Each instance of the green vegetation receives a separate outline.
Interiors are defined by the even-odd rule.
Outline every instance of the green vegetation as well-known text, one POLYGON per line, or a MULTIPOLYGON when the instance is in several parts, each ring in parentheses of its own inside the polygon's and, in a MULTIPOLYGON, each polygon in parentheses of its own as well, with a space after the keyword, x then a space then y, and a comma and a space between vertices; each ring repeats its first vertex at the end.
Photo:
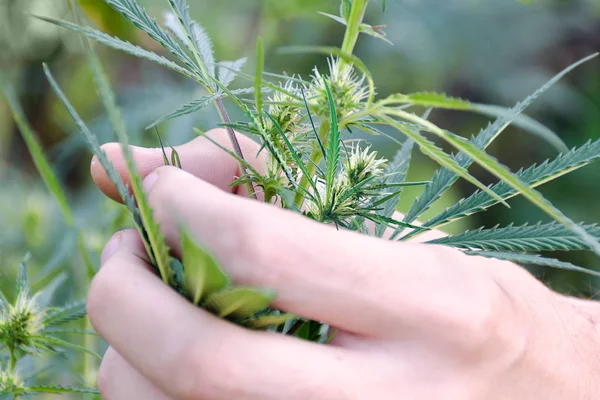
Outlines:
MULTIPOLYGON (((132 188, 127 187, 101 148, 97 131, 78 111, 54 73, 58 68, 44 64, 45 80, 74 123, 88 148, 106 171, 124 202, 123 210, 113 207, 110 217, 88 219, 100 237, 122 226, 133 225, 141 235, 151 263, 164 282, 195 305, 250 329, 266 329, 326 344, 332 337, 321 323, 286 314, 270 306, 277 294, 270 289, 233 286, 217 260, 182 226, 182 260, 173 257, 148 202, 129 145, 137 136, 128 123, 134 112, 119 105, 95 43, 100 44, 156 64, 177 74, 195 91, 194 99, 166 109, 144 121, 148 143, 157 132, 159 145, 164 148, 159 129, 212 106, 220 119, 219 125, 227 129, 231 150, 213 142, 239 162, 242 173, 231 185, 246 186, 251 196, 293 211, 319 222, 391 240, 408 241, 428 231, 482 212, 518 196, 528 200, 548 222, 466 230, 427 243, 454 247, 468 254, 513 261, 517 263, 572 271, 598 277, 597 270, 546 256, 544 252, 585 251, 600 256, 600 236, 598 226, 574 221, 537 190, 540 186, 600 159, 600 140, 588 140, 569 148, 558 134, 524 113, 533 102, 576 68, 594 60, 596 53, 576 61, 512 108, 482 104, 436 92, 390 93, 390 88, 376 84, 376 74, 354 53, 359 37, 366 33, 366 40, 389 42, 380 26, 369 24, 367 11, 387 12, 388 1, 342 0, 338 14, 322 13, 345 27, 341 46, 297 46, 284 48, 281 52, 294 57, 318 54, 328 59, 326 69, 315 65, 311 77, 267 72, 265 41, 256 40, 255 73, 246 73, 247 57, 231 61, 217 61, 212 40, 202 26, 192 17, 186 0, 166 0, 162 6, 170 8, 160 23, 135 0, 104 0, 100 7, 122 21, 107 33, 87 25, 83 12, 93 9, 93 2, 69 3, 69 20, 42 16, 31 16, 44 25, 55 26, 82 40, 86 62, 106 115, 105 124, 122 145, 132 188), (512 125, 529 132, 536 140, 558 150, 559 154, 515 173, 486 151, 512 125), (468 140, 431 119, 431 112, 437 110, 467 112, 495 119, 468 140), (237 137, 245 133, 259 142, 268 162, 263 173, 258 171, 244 158, 237 137), (409 170, 416 149, 440 167, 426 180, 411 180, 409 170), (448 207, 425 214, 460 181, 474 185, 476 190, 448 207), (374 143, 382 138, 400 146, 396 155, 388 160, 375 151, 374 143), (141 46, 133 43, 131 24, 153 41, 141 46), (487 171, 497 182, 489 185, 472 167, 487 171), (410 205, 402 217, 396 211, 402 202, 410 205), (410 197, 408 188, 422 188, 420 195, 410 197)), ((40 291, 32 295, 25 260, 18 271, 15 301, 0 294, 0 394, 16 399, 37 393, 95 393, 96 352, 102 347, 86 321, 83 301, 60 307, 51 306, 53 295, 68 276, 82 286, 76 295, 82 297, 97 268, 93 237, 86 233, 69 196, 15 94, 12 71, 5 70, 0 78, 6 100, 35 167, 63 216, 65 227, 64 243, 38 275, 40 291), (78 360, 70 378, 47 375, 45 365, 52 365, 67 353, 78 360)), ((165 164, 185 168, 174 149, 170 160, 164 151, 165 164)), ((31 214, 31 233, 38 229, 43 215, 31 214)))

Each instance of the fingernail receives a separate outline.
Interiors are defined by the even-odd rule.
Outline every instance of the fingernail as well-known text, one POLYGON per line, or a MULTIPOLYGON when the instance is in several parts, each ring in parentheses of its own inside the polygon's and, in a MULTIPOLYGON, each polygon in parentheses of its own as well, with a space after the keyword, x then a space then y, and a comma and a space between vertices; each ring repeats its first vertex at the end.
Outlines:
POLYGON ((106 245, 103 250, 101 257, 101 264, 104 264, 119 248, 122 241, 122 233, 120 232, 112 236, 112 237, 106 245))
POLYGON ((148 193, 152 188, 158 179, 158 174, 155 170, 148 175, 146 177, 143 182, 143 188, 146 193, 148 193))

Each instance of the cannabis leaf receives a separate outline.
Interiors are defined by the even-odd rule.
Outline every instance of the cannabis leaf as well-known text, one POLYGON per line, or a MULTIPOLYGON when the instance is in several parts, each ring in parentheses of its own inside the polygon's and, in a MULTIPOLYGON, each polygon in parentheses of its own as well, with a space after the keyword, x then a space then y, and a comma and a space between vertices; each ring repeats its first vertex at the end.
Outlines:
MULTIPOLYGON (((470 139, 471 143, 479 149, 484 149, 501 133, 509 126, 512 121, 507 115, 514 116, 520 114, 540 96, 550 88, 563 77, 578 66, 588 61, 597 55, 592 55, 581 60, 569 66, 554 77, 532 94, 509 110, 506 115, 498 118, 492 123, 488 124, 486 128, 481 130, 478 135, 470 139)), ((410 223, 415 221, 455 183, 459 177, 456 173, 446 168, 440 168, 434 175, 430 184, 426 186, 423 192, 413 204, 404 218, 404 222, 410 223)), ((453 157, 462 168, 468 168, 474 161, 465 153, 460 152, 453 157)), ((399 228, 392 236, 393 239, 398 236, 403 230, 399 228)))
MULTIPOLYGON (((559 223, 552 222, 547 224, 540 223, 533 225, 529 225, 498 227, 487 229, 482 228, 429 241, 430 244, 439 244, 467 250, 476 250, 518 252, 564 251, 583 250, 589 250, 590 246, 572 231, 559 223)), ((594 224, 586 225, 581 224, 581 228, 586 230, 592 236, 600 238, 600 227, 594 224)))
MULTIPOLYGON (((600 139, 594 142, 590 141, 581 147, 572 149, 567 153, 558 155, 553 161, 547 160, 539 165, 534 165, 526 169, 517 172, 516 176, 531 187, 536 187, 582 167, 600 158, 600 139)), ((478 191, 469 197, 458 202, 423 224, 427 228, 435 228, 464 217, 484 210, 496 204, 496 200, 484 192, 478 191)), ((517 191, 505 182, 502 181, 489 187, 493 192, 505 199, 518 195, 517 191)))

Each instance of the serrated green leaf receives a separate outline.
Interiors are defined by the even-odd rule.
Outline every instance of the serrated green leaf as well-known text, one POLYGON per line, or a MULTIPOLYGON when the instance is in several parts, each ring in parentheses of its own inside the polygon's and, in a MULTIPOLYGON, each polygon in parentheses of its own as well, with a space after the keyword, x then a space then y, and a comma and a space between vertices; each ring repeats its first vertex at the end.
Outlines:
POLYGON ((402 222, 391 218, 376 214, 368 213, 360 213, 360 211, 357 215, 383 226, 388 227, 394 227, 401 226, 413 229, 417 229, 418 227, 413 225, 402 222))
POLYGON ((89 330, 80 329, 74 328, 50 328, 46 329, 43 329, 41 333, 49 335, 56 334, 76 334, 80 335, 99 336, 97 332, 89 330))
MULTIPOLYGON (((413 204, 406 215, 404 221, 409 223, 415 221, 437 201, 458 179, 458 175, 451 171, 445 168, 440 168, 434 175, 431 182, 413 204)), ((517 103, 510 111, 510 115, 519 115, 539 97, 563 77, 568 73, 578 66, 587 61, 593 56, 587 57, 563 70, 540 88, 521 102, 517 103)), ((481 130, 477 136, 471 138, 471 142, 480 149, 484 149, 510 125, 511 120, 503 117, 499 117, 492 123, 488 124, 486 128, 481 130)), ((461 167, 467 168, 474 162, 465 154, 460 152, 453 157, 461 167)), ((397 237, 402 230, 395 231, 392 238, 397 237)))
POLYGON ((503 118, 515 125, 544 139, 560 152, 568 151, 568 149, 560 137, 553 131, 528 116, 513 112, 513 110, 497 106, 482 104, 477 104, 458 98, 449 97, 444 94, 432 92, 421 92, 407 95, 399 94, 394 94, 381 101, 381 104, 405 104, 455 110, 472 111, 498 118, 503 118))
MULTIPOLYGON (((119 141, 125 159, 131 187, 134 195, 142 226, 138 226, 138 230, 145 243, 147 252, 158 270, 163 281, 168 284, 172 283, 173 276, 170 266, 170 260, 169 249, 159 226, 154 219, 152 210, 142 186, 142 180, 137 170, 137 166, 128 143, 128 137, 124 121, 120 111, 116 104, 116 100, 108 79, 97 57, 89 43, 85 42, 87 54, 101 101, 108 115, 109 122, 119 141)), ((119 182, 113 182, 116 186, 119 182)))
POLYGON ((264 310, 272 302, 275 297, 275 293, 271 291, 242 287, 229 288, 212 294, 207 298, 204 306, 222 318, 228 317, 233 318, 249 318, 258 312, 264 310))
POLYGON ((563 140, 553 131, 534 119, 524 114, 516 115, 509 109, 502 107, 492 105, 478 104, 472 104, 472 110, 488 116, 505 118, 511 121, 511 124, 535 135, 538 136, 547 142, 559 152, 565 152, 569 150, 563 140))
POLYGON ((182 249, 184 270, 184 286, 186 293, 194 304, 197 305, 208 296, 223 289, 229 285, 229 278, 219 265, 218 261, 204 248, 195 241, 187 229, 183 228, 181 232, 182 249))
MULTIPOLYGON (((427 139, 418 132, 406 127, 405 125, 401 124, 389 117, 380 117, 382 121, 397 129, 415 142, 423 153, 437 162, 442 166, 449 170, 488 193, 502 203, 506 204, 503 200, 475 178, 462 166, 452 157, 447 154, 433 143, 427 139)), ((404 222, 408 223, 405 218, 404 222)))
POLYGON ((394 94, 379 102, 386 105, 393 104, 409 104, 426 107, 440 108, 460 110, 468 110, 472 107, 469 101, 454 97, 450 97, 443 93, 431 92, 416 92, 418 93, 406 94, 394 94))
POLYGON ((215 61, 212 42, 206 31, 202 28, 200 24, 193 20, 190 15, 189 8, 185 0, 169 0, 170 5, 178 18, 188 38, 189 43, 198 65, 204 76, 208 85, 214 88, 210 81, 210 78, 215 78, 215 61))
POLYGON ((219 68, 218 73, 218 78, 225 87, 230 85, 247 62, 247 58, 246 57, 233 61, 223 61, 218 63, 219 68))
POLYGON ((60 286, 66 281, 68 276, 66 272, 63 272, 59 274, 32 297, 34 301, 40 309, 44 309, 49 308, 53 297, 60 286))
MULTIPOLYGON (((535 165, 515 173, 521 180, 532 187, 536 187, 583 167, 596 160, 600 159, 600 140, 589 142, 582 146, 571 150, 567 153, 561 154, 551 161, 546 161, 540 165, 535 165)), ((435 228, 464 217, 484 210, 496 204, 497 201, 484 192, 477 191, 472 195, 458 202, 423 224, 424 227, 435 228)), ((508 199, 519 194, 516 190, 505 182, 500 182, 491 186, 490 189, 505 199, 508 199)))
POLYGON ((195 51, 189 40, 187 34, 181 24, 178 18, 174 13, 170 12, 165 12, 164 14, 163 23, 166 28, 178 39, 180 43, 184 45, 190 52, 195 51))
POLYGON ((255 103, 256 109, 259 114, 262 114, 263 103, 262 86, 262 77, 264 66, 264 52, 263 41, 261 37, 259 36, 256 43, 256 73, 254 83, 255 103))
POLYGON ((220 95, 214 94, 209 95, 205 96, 187 103, 183 105, 177 109, 157 119, 147 126, 145 130, 151 129, 162 123, 170 120, 176 118, 190 114, 198 111, 214 102, 220 95))
POLYGON ((47 348, 56 351, 56 346, 60 348, 77 350, 93 356, 99 360, 103 360, 101 356, 95 352, 82 346, 72 343, 66 341, 52 336, 38 335, 32 337, 32 341, 33 341, 39 346, 43 348, 47 348))
POLYGON ((174 39, 164 30, 160 27, 154 18, 150 17, 144 9, 134 0, 105 0, 106 3, 140 29, 148 34, 148 36, 157 42, 176 57, 183 62, 188 69, 196 73, 201 72, 198 67, 188 55, 174 39))
POLYGON ((97 394, 101 394, 97 389, 89 388, 78 387, 60 386, 53 386, 37 385, 29 386, 25 388, 26 393, 31 394, 43 393, 44 394, 59 394, 74 393, 97 394))
POLYGON ((80 300, 75 302, 70 303, 58 309, 54 309, 47 314, 44 319, 44 326, 48 327, 61 325, 82 318, 86 315, 86 300, 80 300))
MULTIPOLYGON (((141 222, 138 226, 138 230, 144 242, 148 254, 152 262, 159 272, 163 280, 167 283, 172 283, 173 274, 170 268, 170 256, 168 247, 158 225, 153 218, 151 209, 142 186, 142 180, 139 174, 130 148, 128 144, 128 137, 124 121, 120 111, 116 104, 116 100, 108 79, 97 57, 90 44, 84 38, 84 43, 90 64, 101 101, 108 115, 109 122, 119 141, 125 159, 131 187, 137 203, 137 208, 141 222)), ((113 182, 116 186, 119 182, 113 182)))
POLYGON ((339 161, 341 145, 340 134, 336 106, 330 89, 328 83, 324 80, 329 105, 330 117, 330 134, 327 146, 326 173, 325 179, 326 187, 326 204, 332 204, 334 191, 335 177, 337 172, 339 161))
MULTIPOLYGON (((385 179, 381 182, 386 185, 395 185, 404 183, 407 175, 410 164, 412 151, 414 146, 414 141, 408 138, 404 143, 394 158, 392 162, 388 164, 384 173, 385 179)), ((382 210, 376 213, 386 217, 391 218, 396 210, 399 202, 402 190, 398 190, 394 195, 394 196, 382 204, 382 210)), ((382 225, 378 225, 375 229, 375 236, 382 237, 386 230, 386 227, 382 225)))
MULTIPOLYGON (((482 228, 429 241, 428 244, 439 244, 467 250, 501 251, 514 252, 570 251, 591 249, 588 244, 566 227, 556 222, 544 224, 540 223, 533 225, 526 224, 519 226, 496 227, 489 229, 482 228)), ((597 224, 580 226, 593 236, 600 239, 600 228, 597 224)))
POLYGON ((322 154, 323 159, 326 161, 327 159, 327 154, 322 141, 320 137, 317 129, 315 125, 314 120, 307 101, 305 93, 303 88, 301 88, 302 97, 309 120, 311 125, 312 131, 318 144, 322 154))
MULTIPOLYGON (((596 253, 600 255, 600 242, 581 227, 575 223, 563 213, 555 207, 538 192, 522 181, 519 177, 515 175, 506 167, 501 164, 471 143, 460 137, 447 133, 446 140, 475 160, 479 165, 517 190, 522 195, 539 208, 554 219, 567 227, 583 239, 591 248, 596 253)), ((498 197, 495 193, 493 194, 498 197)))
POLYGON ((75 32, 81 33, 93 40, 112 48, 127 53, 136 57, 143 58, 168 68, 193 79, 197 79, 193 73, 164 57, 135 45, 104 33, 100 31, 90 28, 74 24, 70 22, 41 16, 36 16, 36 18, 75 32))
MULTIPOLYGON (((144 231, 144 227, 142 223, 139 211, 133 197, 110 161, 100 146, 95 135, 89 129, 83 121, 60 88, 46 64, 43 65, 45 74, 51 87, 63 104, 75 122, 78 128, 83 135, 87 145, 90 150, 97 158, 110 180, 115 186, 125 205, 132 215, 137 228, 140 232, 144 231)), ((150 258, 154 261, 150 246, 144 233, 142 237, 150 258)))
POLYGON ((24 257, 19 265, 16 284, 16 292, 18 296, 28 297, 30 292, 30 287, 29 283, 27 267, 27 263, 30 259, 30 255, 28 252, 24 257))
POLYGON ((465 254, 514 262, 521 264, 526 264, 542 266, 572 271, 579 272, 597 277, 600 277, 600 272, 595 271, 566 262, 550 258, 546 258, 538 255, 513 253, 507 252, 481 251, 465 251, 465 254))

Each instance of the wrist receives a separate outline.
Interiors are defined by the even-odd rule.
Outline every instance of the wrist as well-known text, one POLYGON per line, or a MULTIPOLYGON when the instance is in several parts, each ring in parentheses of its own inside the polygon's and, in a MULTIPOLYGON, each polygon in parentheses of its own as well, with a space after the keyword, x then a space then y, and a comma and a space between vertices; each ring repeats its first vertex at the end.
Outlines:
POLYGON ((583 366, 581 385, 584 395, 580 398, 591 399, 597 399, 600 392, 600 302, 593 300, 585 300, 573 298, 563 297, 564 301, 570 305, 575 327, 575 331, 572 336, 574 341, 577 341, 577 346, 574 345, 579 353, 577 356, 583 366))
POLYGON ((543 378, 541 383, 555 389, 549 390, 546 399, 558 399, 569 398, 587 400, 597 399, 600 392, 600 371, 597 367, 600 360, 600 302, 582 300, 551 293, 552 300, 544 306, 545 310, 542 314, 545 323, 536 324, 538 328, 536 334, 540 340, 535 345, 534 355, 536 364, 543 378))

